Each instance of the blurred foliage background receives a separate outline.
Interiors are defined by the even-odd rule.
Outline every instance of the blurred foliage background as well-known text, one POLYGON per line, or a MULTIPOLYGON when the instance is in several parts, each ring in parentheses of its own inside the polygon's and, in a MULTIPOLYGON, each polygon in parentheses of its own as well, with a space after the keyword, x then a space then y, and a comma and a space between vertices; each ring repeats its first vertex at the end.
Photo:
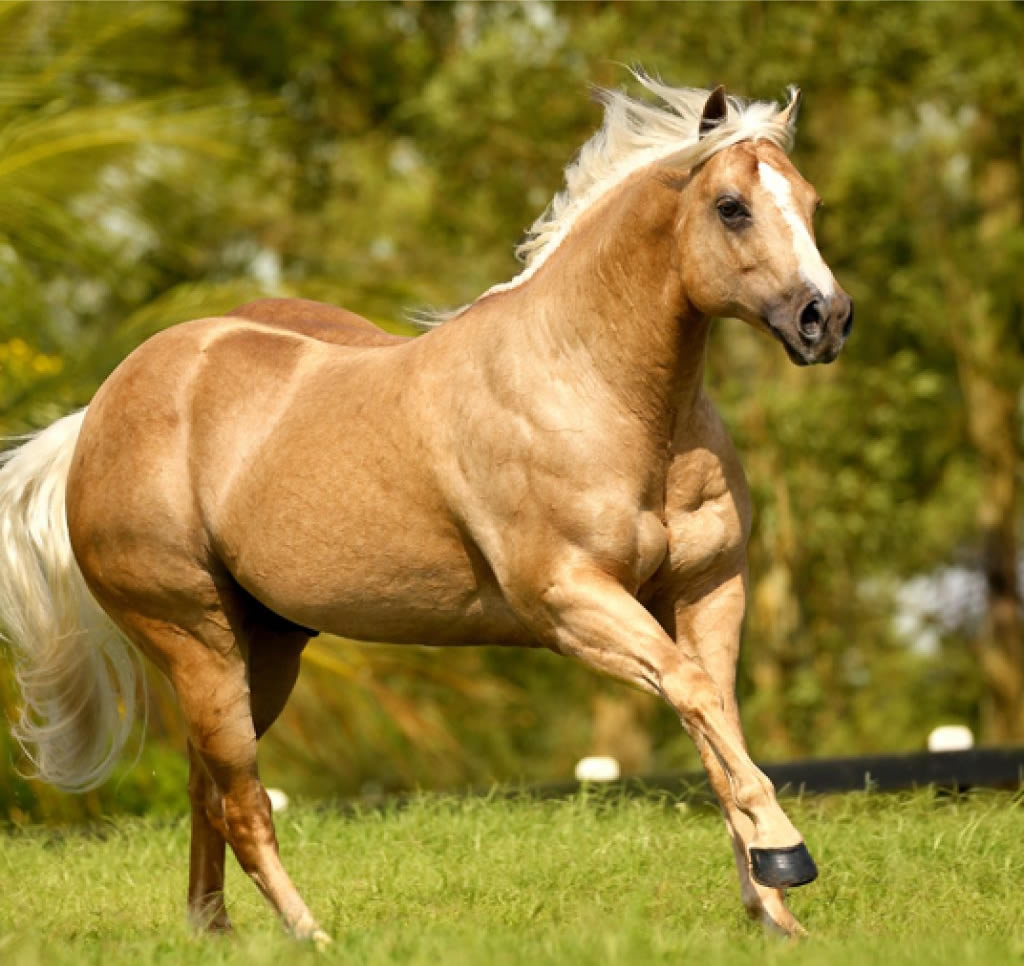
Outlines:
MULTIPOLYGON (((794 160, 827 201, 818 226, 821 250, 857 303, 858 327, 838 366, 796 370, 775 344, 733 321, 714 330, 707 379, 742 452, 757 504, 740 690, 750 745, 758 758, 919 749, 935 724, 966 722, 989 744, 1024 740, 1024 677, 1019 552, 1024 356, 1024 183, 1024 9, 1020 4, 538 3, 0 3, 0 433, 23 433, 83 404, 126 352, 160 327, 266 295, 298 295, 341 303, 395 330, 409 307, 460 304, 517 272, 512 246, 561 185, 561 170, 601 120, 587 86, 625 84, 623 64, 638 63, 676 85, 725 85, 741 95, 777 99, 791 82, 806 94, 794 160)), ((329 795, 567 776, 584 753, 612 753, 633 773, 693 766, 697 759, 668 708, 546 653, 369 646, 318 637, 310 646, 296 695, 263 747, 264 778, 295 793, 329 795)), ((148 744, 105 789, 74 799, 20 777, 17 749, 0 733, 0 815, 17 822, 185 806, 183 737, 167 687, 153 680, 148 744)), ((17 701, 6 662, 0 662, 0 699, 9 713, 17 701)))

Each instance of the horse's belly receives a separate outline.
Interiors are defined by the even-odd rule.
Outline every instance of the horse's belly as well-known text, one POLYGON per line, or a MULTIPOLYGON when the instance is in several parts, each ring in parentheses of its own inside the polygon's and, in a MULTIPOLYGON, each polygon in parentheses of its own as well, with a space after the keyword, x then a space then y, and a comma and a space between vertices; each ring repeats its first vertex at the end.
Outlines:
POLYGON ((248 555, 232 570, 239 583, 276 613, 304 626, 356 639, 400 643, 439 644, 528 643, 521 627, 495 586, 477 583, 471 570, 461 568, 451 557, 426 560, 398 541, 390 544, 384 552, 371 552, 364 546, 341 548, 332 554, 306 553, 295 559, 283 552, 248 555))
POLYGON ((239 488, 219 515, 212 533, 218 554, 239 583, 276 613, 304 626, 359 639, 430 644, 485 643, 525 643, 522 628, 508 607, 489 570, 476 551, 467 546, 443 510, 426 499, 364 470, 360 464, 335 474, 332 488, 321 487, 307 477, 258 482, 239 488))

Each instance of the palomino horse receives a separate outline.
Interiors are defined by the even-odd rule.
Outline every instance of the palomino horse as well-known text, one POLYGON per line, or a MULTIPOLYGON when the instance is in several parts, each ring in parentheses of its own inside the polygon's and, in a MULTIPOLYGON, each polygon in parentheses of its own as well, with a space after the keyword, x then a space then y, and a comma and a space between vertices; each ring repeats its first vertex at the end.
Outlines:
POLYGON ((851 304, 816 249, 811 224, 817 196, 787 158, 799 95, 783 107, 668 86, 641 76, 662 107, 609 91, 604 125, 567 171, 567 185, 524 243, 527 267, 416 339, 401 339, 344 310, 301 300, 268 300, 162 331, 131 354, 104 383, 86 411, 65 417, 14 451, 0 476, 0 520, 5 558, 0 603, 26 704, 17 731, 42 779, 79 790, 103 780, 126 739, 135 694, 133 645, 159 667, 176 690, 188 727, 192 824, 188 911, 201 928, 228 929, 223 893, 226 843, 295 936, 326 939, 280 862, 269 803, 257 771, 257 741, 278 716, 295 682, 304 645, 316 630, 369 641, 544 646, 661 696, 674 708, 699 749, 731 834, 744 902, 751 915, 787 934, 802 932, 784 903, 784 889, 811 881, 817 872, 803 841, 745 748, 734 696, 734 678, 745 599, 750 502, 739 460, 701 382, 711 317, 735 315, 778 339, 798 365, 835 360, 852 325, 851 304))

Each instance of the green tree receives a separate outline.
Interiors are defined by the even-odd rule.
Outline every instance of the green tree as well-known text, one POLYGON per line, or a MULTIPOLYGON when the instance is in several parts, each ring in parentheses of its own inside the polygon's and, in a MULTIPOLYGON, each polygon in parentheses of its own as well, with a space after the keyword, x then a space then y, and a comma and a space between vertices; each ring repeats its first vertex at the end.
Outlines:
MULTIPOLYGON (((794 81, 806 94, 794 159, 827 202, 818 226, 820 247, 857 304, 858 325, 840 363, 822 370, 795 370, 771 341, 732 321, 715 326, 707 381, 740 447, 755 496, 751 596, 741 680, 748 735, 760 757, 919 747, 933 725, 956 718, 980 727, 987 741, 1020 740, 1024 687, 1018 567, 1024 343, 1020 287, 1024 16, 1019 5, 532 3, 209 3, 67 4, 0 3, 0 282, 7 310, 0 324, 0 398, 5 432, 39 424, 86 400, 112 366, 148 333, 177 320, 217 312, 262 294, 296 294, 338 302, 398 330, 409 307, 460 304, 516 272, 512 245, 560 186, 562 168, 601 121, 587 85, 629 83, 622 63, 640 63, 676 84, 724 84, 738 94, 776 99, 794 81), (958 561, 983 567, 989 588, 984 626, 942 629, 936 650, 917 647, 895 623, 905 582, 958 561)), ((696 762, 670 713, 550 655, 495 651, 444 653, 316 641, 297 694, 267 745, 271 775, 317 791, 561 775, 611 732, 647 733, 651 745, 634 756, 664 769, 696 762), (485 732, 468 725, 484 706, 495 724, 485 732)), ((158 730, 173 731, 173 711, 158 687, 158 730)))

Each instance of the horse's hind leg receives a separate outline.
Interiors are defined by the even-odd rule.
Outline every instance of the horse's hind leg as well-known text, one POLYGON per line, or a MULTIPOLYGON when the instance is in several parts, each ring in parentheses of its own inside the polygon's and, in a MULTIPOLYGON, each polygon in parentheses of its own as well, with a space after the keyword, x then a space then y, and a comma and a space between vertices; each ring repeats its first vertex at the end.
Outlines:
MULTIPOLYGON (((196 929, 220 932, 231 929, 224 901, 224 878, 226 845, 221 796, 191 739, 188 744, 190 774, 189 787, 192 809, 192 820, 188 899, 188 919, 196 929)), ((301 653, 309 637, 309 633, 292 625, 284 626, 280 619, 252 600, 245 635, 248 642, 248 673, 251 711, 256 739, 261 738, 280 714, 298 678, 301 653)))
MULTIPOLYGON (((211 597, 192 619, 172 622, 132 613, 120 613, 121 623, 166 673, 178 697, 188 729, 192 775, 193 827, 199 837, 193 842, 189 900, 190 914, 198 924, 216 928, 228 922, 223 910, 223 848, 217 836, 230 845, 244 871, 250 876, 296 937, 327 940, 284 869, 279 856, 269 800, 259 778, 257 763, 257 729, 251 697, 247 655, 256 647, 257 654, 269 651, 269 643, 248 622, 239 594, 233 588, 209 587, 211 597)), ((257 660, 257 701, 261 731, 268 727, 287 697, 278 683, 268 690, 258 683, 281 670, 274 662, 257 660)), ((292 662, 297 662, 300 647, 292 646, 292 662)))
POLYGON ((245 664, 236 650, 236 658, 224 660, 221 655, 209 653, 201 668, 188 666, 185 679, 172 677, 180 697, 194 747, 219 795, 219 812, 209 815, 212 824, 219 828, 241 865, 281 916, 287 927, 299 938, 326 939, 292 883, 280 860, 269 799, 259 779, 256 757, 257 736, 252 714, 245 664))
POLYGON ((188 892, 188 919, 193 928, 214 932, 228 932, 231 927, 224 900, 224 882, 226 843, 222 829, 210 816, 220 814, 220 797, 203 761, 190 739, 188 745, 189 769, 189 794, 191 805, 191 835, 188 892))

